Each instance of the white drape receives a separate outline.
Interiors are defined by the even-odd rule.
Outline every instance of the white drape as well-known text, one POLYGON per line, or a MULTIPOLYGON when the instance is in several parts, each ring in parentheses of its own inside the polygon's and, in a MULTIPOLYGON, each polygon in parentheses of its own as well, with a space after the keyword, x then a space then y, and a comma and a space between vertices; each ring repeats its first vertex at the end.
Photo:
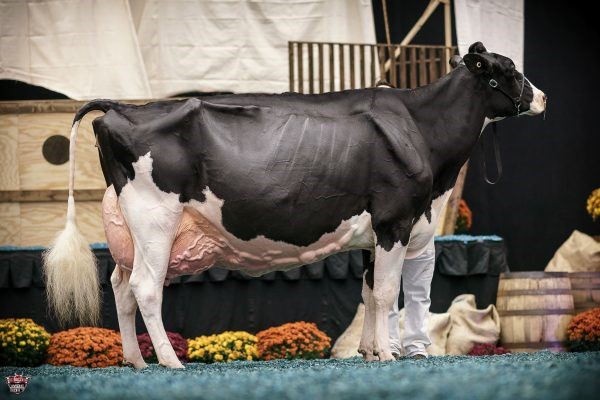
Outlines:
POLYGON ((19 0, 0 0, 0 79, 15 79, 63 93, 76 100, 104 97, 117 99, 158 98, 190 91, 275 92, 286 91, 288 84, 288 57, 287 42, 291 40, 314 41, 331 41, 375 43, 375 33, 370 0, 186 0, 178 1, 156 0, 55 0, 51 1, 19 0))
POLYGON ((460 55, 468 53, 468 47, 476 41, 480 41, 484 44, 488 51, 504 55, 512 59, 517 69, 523 72, 524 34, 524 0, 454 0, 457 38, 460 55))
POLYGON ((65 0, 45 1, 0 0, 0 79, 13 79, 48 88, 76 99, 86 99, 98 97, 125 98, 150 98, 151 93, 132 22, 127 0, 89 0, 69 1, 65 0))

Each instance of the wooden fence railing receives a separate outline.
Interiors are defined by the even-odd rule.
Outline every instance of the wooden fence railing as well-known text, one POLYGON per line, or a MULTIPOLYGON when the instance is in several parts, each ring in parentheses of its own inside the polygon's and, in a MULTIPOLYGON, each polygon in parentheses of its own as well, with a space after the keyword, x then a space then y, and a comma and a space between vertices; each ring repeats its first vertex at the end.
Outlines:
POLYGON ((457 53, 457 48, 431 45, 402 45, 341 43, 319 42, 288 42, 289 56, 289 91, 303 93, 321 93, 339 90, 372 87, 380 79, 385 79, 397 88, 412 88, 428 84, 451 70, 447 59, 457 53))

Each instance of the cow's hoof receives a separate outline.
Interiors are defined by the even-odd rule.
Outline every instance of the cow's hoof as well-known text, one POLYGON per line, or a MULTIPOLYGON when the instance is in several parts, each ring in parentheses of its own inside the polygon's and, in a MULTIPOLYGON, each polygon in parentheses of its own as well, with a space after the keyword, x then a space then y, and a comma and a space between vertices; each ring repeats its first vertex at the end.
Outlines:
POLYGON ((409 357, 410 359, 417 360, 426 359, 427 357, 426 355, 420 354, 416 354, 414 355, 409 357))
POLYGON ((380 361, 392 361, 397 359, 392 355, 392 354, 390 351, 381 351, 377 353, 380 361))
POLYGON ((141 360, 133 361, 128 361, 124 360, 123 363, 124 366, 130 366, 136 369, 143 369, 148 368, 148 366, 146 362, 142 359, 141 360))
POLYGON ((367 361, 377 361, 378 359, 377 355, 372 352, 373 351, 369 351, 362 349, 358 351, 361 355, 362 354, 364 360, 367 361))
POLYGON ((158 363, 161 365, 168 368, 177 369, 185 369, 185 368, 182 363, 178 360, 176 361, 178 362, 164 363, 158 363))

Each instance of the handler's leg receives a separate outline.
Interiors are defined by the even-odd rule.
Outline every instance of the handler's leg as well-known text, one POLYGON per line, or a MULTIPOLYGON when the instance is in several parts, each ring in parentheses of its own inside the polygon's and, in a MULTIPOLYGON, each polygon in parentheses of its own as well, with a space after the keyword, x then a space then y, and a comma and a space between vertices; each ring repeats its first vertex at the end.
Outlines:
POLYGON ((114 293, 120 332, 122 340, 123 353, 125 362, 131 363, 137 369, 148 367, 146 363, 143 359, 136 336, 135 319, 135 315, 137 308, 137 303, 129 284, 130 272, 121 268, 117 264, 111 276, 111 281, 114 293))
POLYGON ((402 349, 401 340, 399 332, 399 315, 398 300, 394 301, 392 310, 389 312, 388 316, 390 347, 391 352, 393 356, 397 359, 402 355, 402 349))
POLYGON ((427 356, 426 347, 430 345, 431 343, 427 330, 427 321, 428 313, 431 302, 430 297, 431 283, 434 271, 435 257, 435 249, 433 239, 422 254, 413 259, 405 260, 402 272, 402 282, 404 293, 405 319, 404 328, 404 335, 402 339, 402 345, 405 355, 411 357, 418 355, 427 356))

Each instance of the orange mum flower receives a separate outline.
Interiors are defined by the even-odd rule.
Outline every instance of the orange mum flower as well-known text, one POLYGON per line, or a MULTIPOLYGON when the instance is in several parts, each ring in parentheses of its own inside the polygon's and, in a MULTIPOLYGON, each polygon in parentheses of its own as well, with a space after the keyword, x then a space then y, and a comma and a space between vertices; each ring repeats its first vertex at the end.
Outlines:
POLYGON ((581 313, 577 315, 572 319, 567 328, 567 336, 569 343, 569 348, 573 351, 596 351, 600 350, 600 308, 595 308, 581 313))
POLYGON ((323 332, 319 330, 315 323, 300 322, 288 323, 277 327, 273 327, 257 333, 258 344, 257 344, 259 356, 263 360, 282 359, 293 359, 297 358, 308 359, 323 358, 327 356, 331 346, 331 339, 323 332))
POLYGON ((122 344, 120 334, 115 331, 103 328, 87 327, 82 327, 60 332, 53 335, 50 339, 50 345, 48 349, 48 363, 55 365, 69 365, 83 367, 104 367, 121 365, 123 363, 122 344))

